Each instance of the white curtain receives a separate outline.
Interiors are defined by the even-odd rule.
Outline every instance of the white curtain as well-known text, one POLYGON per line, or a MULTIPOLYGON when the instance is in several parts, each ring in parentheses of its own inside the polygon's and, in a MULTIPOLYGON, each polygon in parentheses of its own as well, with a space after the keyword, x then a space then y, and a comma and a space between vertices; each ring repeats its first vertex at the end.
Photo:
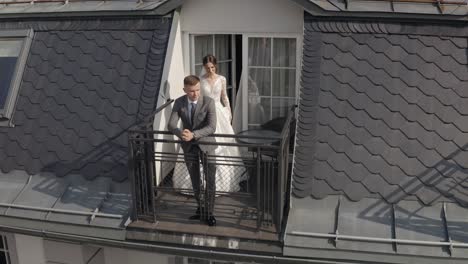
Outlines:
POLYGON ((236 134, 242 131, 243 130, 242 125, 242 114, 243 104, 242 100, 243 96, 243 80, 244 76, 242 75, 241 74, 240 83, 238 89, 234 107, 233 112, 232 126, 234 131, 236 134))

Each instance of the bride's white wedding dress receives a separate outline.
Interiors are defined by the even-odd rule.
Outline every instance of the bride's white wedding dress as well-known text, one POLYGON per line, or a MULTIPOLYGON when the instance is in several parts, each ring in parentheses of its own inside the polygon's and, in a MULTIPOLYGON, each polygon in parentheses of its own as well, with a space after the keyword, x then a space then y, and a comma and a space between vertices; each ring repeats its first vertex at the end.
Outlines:
MULTIPOLYGON (((241 154, 238 146, 218 146, 215 152, 216 158, 216 162, 221 164, 216 166, 216 192, 236 192, 240 190, 240 182, 247 180, 248 176, 246 169, 242 165, 241 154)), ((215 101, 216 113, 217 117, 216 134, 235 134, 231 125, 232 116, 228 97, 226 93, 226 77, 218 75, 212 84, 207 78, 200 78, 201 92, 202 95, 211 97, 215 101)), ((177 163, 174 170, 173 179, 174 188, 183 189, 192 189, 191 181, 185 163, 177 163)), ((222 137, 217 137, 216 140, 219 143, 235 143, 234 138, 222 137)))

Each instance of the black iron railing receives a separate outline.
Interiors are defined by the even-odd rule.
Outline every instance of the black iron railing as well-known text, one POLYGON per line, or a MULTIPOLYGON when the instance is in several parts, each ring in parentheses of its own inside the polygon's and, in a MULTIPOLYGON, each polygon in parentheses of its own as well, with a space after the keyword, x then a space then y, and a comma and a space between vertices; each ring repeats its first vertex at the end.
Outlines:
POLYGON ((194 188, 187 169, 187 162, 201 163, 200 156, 215 166, 215 171, 210 171, 210 167, 204 167, 200 165, 201 180, 199 186, 201 208, 204 208, 208 188, 206 184, 207 176, 211 173, 216 175, 215 208, 214 213, 219 221, 234 224, 242 221, 252 223, 258 228, 262 226, 280 226, 282 220, 288 187, 288 178, 290 174, 290 159, 291 125, 294 119, 294 107, 286 119, 282 132, 274 136, 248 136, 225 134, 215 134, 216 143, 200 142, 199 145, 216 145, 217 149, 210 154, 193 156, 186 154, 179 148, 181 143, 169 131, 153 131, 148 124, 143 124, 132 129, 129 133, 129 172, 132 180, 134 199, 134 209, 133 219, 138 220, 144 219, 153 222, 160 220, 182 221, 193 215, 199 205, 194 197, 194 188))

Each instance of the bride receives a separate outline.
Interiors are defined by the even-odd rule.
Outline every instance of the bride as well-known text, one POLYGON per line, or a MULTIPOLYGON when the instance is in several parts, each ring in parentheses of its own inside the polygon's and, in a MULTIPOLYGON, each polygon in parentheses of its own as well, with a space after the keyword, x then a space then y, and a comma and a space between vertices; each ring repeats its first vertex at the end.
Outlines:
MULTIPOLYGON (((200 78, 201 94, 213 98, 215 102, 217 122, 216 127, 216 134, 235 134, 231 125, 232 115, 229 100, 227 96, 226 85, 226 79, 224 76, 217 74, 217 59, 212 55, 208 55, 203 58, 203 65, 205 72, 200 78)), ((240 182, 247 180, 248 176, 246 170, 242 165, 240 149, 236 146, 221 146, 217 147, 215 151, 216 159, 216 192, 236 192, 240 190, 240 182)), ((174 188, 183 189, 191 189, 191 181, 186 167, 184 163, 177 163, 174 170, 173 178, 174 188)), ((222 137, 216 137, 217 143, 235 143, 234 138, 222 137)))

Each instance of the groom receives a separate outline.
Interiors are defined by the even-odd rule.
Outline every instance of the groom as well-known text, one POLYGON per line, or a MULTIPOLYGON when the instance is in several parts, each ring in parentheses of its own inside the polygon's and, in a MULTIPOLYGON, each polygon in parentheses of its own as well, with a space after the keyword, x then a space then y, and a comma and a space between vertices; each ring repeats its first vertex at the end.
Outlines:
POLYGON ((215 182, 216 166, 208 160, 208 155, 214 155, 215 146, 216 141, 214 137, 207 137, 215 133, 216 127, 216 114, 215 103, 210 97, 204 96, 200 96, 200 79, 196 76, 190 75, 184 78, 184 91, 186 95, 180 97, 175 101, 169 121, 168 126, 169 131, 170 131, 182 140, 181 146, 184 152, 184 158, 191 180, 195 198, 197 200, 198 206, 195 215, 191 216, 190 219, 201 219, 206 220, 208 225, 212 226, 216 225, 216 220, 213 214, 215 195, 215 182), (200 198, 201 188, 200 161, 203 167, 206 185, 204 192, 204 199, 200 198), (180 118, 182 122, 183 129, 176 127, 180 118))

